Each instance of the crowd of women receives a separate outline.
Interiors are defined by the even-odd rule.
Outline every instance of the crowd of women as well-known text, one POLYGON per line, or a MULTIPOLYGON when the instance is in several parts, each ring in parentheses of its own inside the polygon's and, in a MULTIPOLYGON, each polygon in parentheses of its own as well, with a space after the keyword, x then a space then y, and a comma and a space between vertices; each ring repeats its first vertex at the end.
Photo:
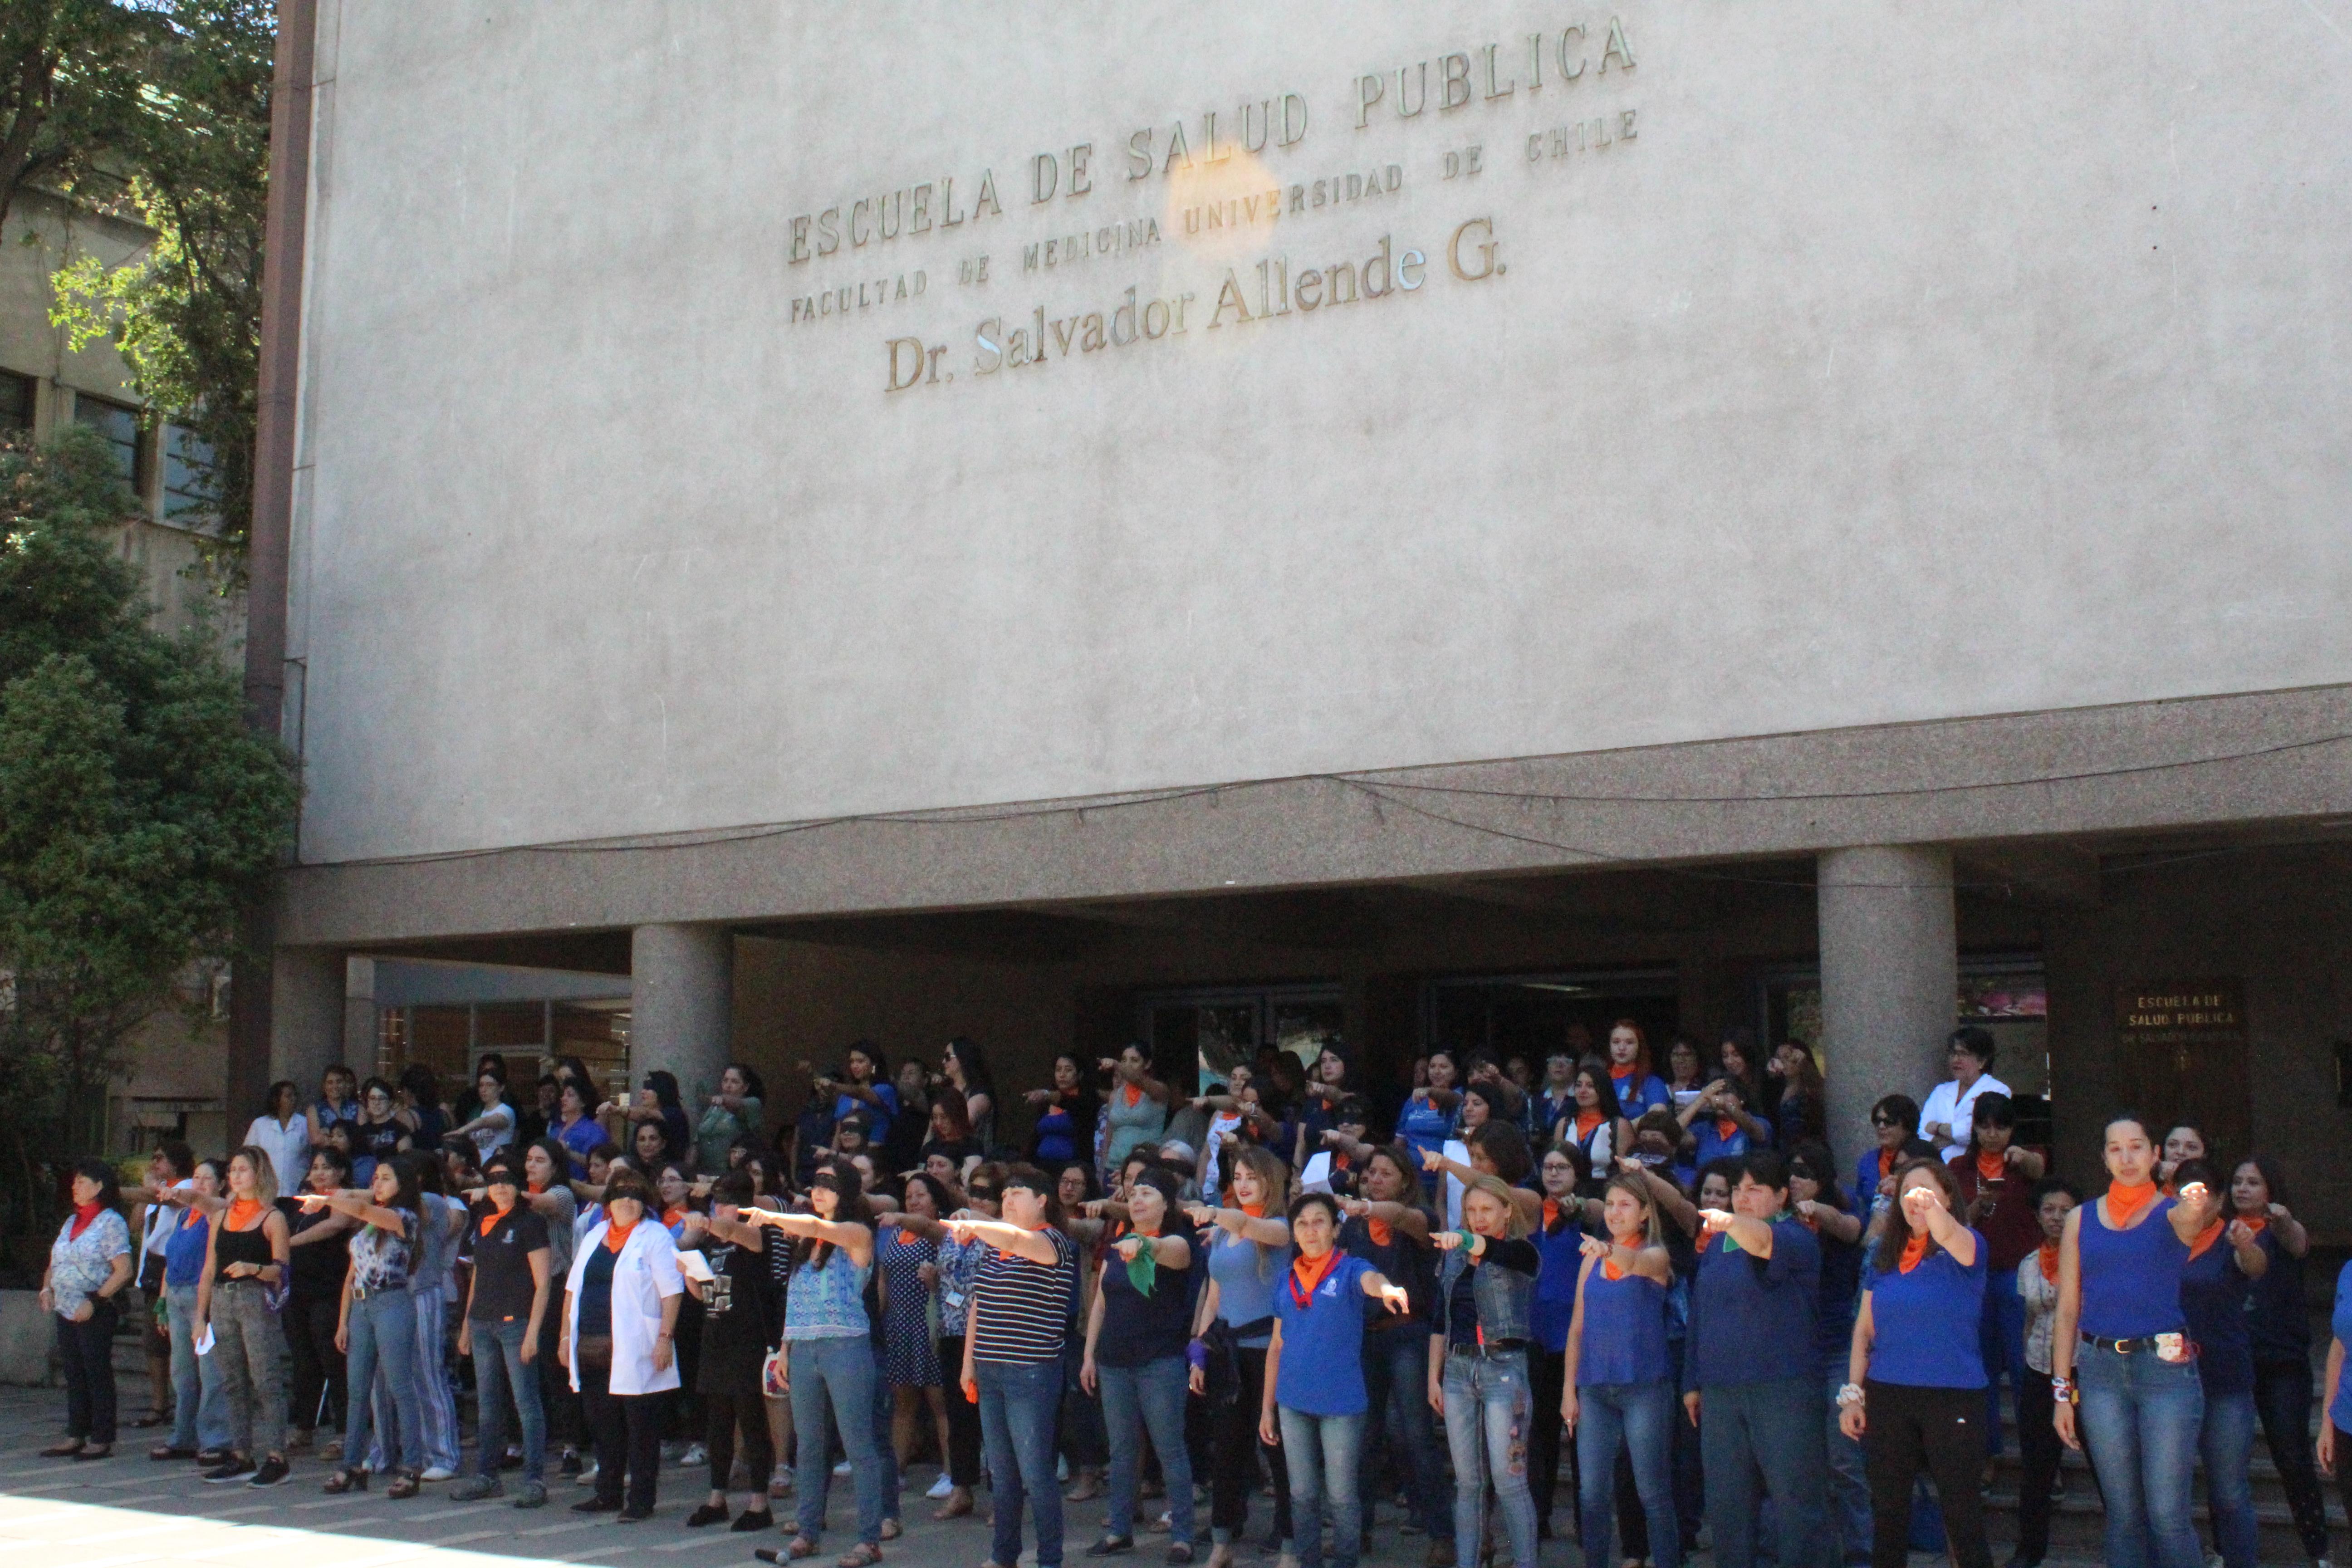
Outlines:
POLYGON ((1953 1035, 1948 1082, 1877 1102, 1871 1145, 1843 1165, 1824 1138, 1821 1074, 1805 1047, 1672 1041, 1658 1069, 1629 1021, 1534 1064, 1433 1052, 1400 1102, 1374 1110, 1336 1044, 1312 1062, 1270 1051, 1186 1095, 1137 1046, 1100 1061, 1058 1057, 1018 1148, 1001 1143, 995 1080, 973 1041, 950 1041, 935 1069, 855 1045, 772 1142, 758 1073, 731 1065, 705 1105, 687 1107, 668 1073, 615 1097, 567 1058, 518 1107, 494 1055, 454 1111, 425 1068, 390 1083, 331 1069, 311 1104, 288 1082, 226 1160, 158 1148, 127 1222, 111 1167, 85 1161, 43 1285, 68 1376, 68 1436, 48 1454, 102 1460, 117 1441, 112 1337, 133 1300, 156 1363, 153 1461, 194 1461, 207 1482, 278 1485, 310 1449, 331 1493, 457 1480, 450 1496, 545 1505, 551 1478, 576 1479, 580 1511, 651 1518, 665 1460, 708 1470, 686 1526, 763 1532, 791 1500, 771 1563, 818 1554, 834 1479, 850 1480, 856 1523, 840 1568, 868 1568, 901 1531, 905 1472, 936 1463, 935 1519, 991 1514, 990 1568, 1063 1563, 1066 1502, 1102 1501, 1089 1557, 1126 1554, 1160 1534, 1167 1562, 1228 1568, 1265 1502, 1261 1541, 1290 1568, 1354 1568, 1384 1502, 1436 1568, 1502 1557, 1529 1568, 1564 1507, 1587 1563, 1678 1563, 1706 1534, 1717 1564, 1902 1564, 1915 1544, 1990 1563, 1982 1496, 2004 1441, 2001 1384, 2011 1384, 2021 1464, 2013 1564, 2042 1562, 2072 1447, 2103 1503, 2108 1563, 2201 1568, 2195 1469, 2224 1568, 2256 1560, 2249 1456, 2260 1426, 2310 1559, 2329 1555, 2323 1484, 2351 1426, 2352 1267, 2340 1280, 2315 1446, 2304 1230, 2273 1161, 2124 1112, 2105 1125, 2101 1179, 2067 1180, 2026 1140, 1983 1031, 1953 1035), (466 1384, 478 1416, 470 1467, 459 1442, 466 1384))

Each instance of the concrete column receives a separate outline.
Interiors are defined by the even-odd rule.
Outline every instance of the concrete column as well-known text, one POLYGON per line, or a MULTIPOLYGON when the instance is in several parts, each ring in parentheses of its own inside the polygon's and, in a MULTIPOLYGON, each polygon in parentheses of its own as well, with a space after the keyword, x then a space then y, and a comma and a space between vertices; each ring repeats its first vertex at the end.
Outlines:
MULTIPOLYGON (((301 1089, 305 1105, 316 1099, 325 1068, 346 1061, 362 1079, 374 1069, 372 1053, 364 1061, 349 1061, 345 1055, 346 960, 341 950, 279 946, 273 951, 269 1079, 289 1079, 301 1089)), ((234 1133, 241 1134, 260 1106, 227 1106, 229 1122, 234 1133)))
POLYGON ((1943 1076, 1944 1045, 1954 1025, 1957 996, 1957 942, 1951 853, 1927 847, 1871 847, 1824 851, 1818 858, 1818 910, 1829 1131, 1842 1163, 1847 1166, 1871 1142, 1868 1110, 1883 1094, 1902 1092, 1920 1100, 1943 1076))
POLYGON ((642 1083, 645 1073, 659 1068, 676 1074, 692 1121, 712 1092, 732 1052, 732 935, 725 926, 675 923, 638 926, 632 932, 632 997, 630 1050, 632 1083, 642 1083))

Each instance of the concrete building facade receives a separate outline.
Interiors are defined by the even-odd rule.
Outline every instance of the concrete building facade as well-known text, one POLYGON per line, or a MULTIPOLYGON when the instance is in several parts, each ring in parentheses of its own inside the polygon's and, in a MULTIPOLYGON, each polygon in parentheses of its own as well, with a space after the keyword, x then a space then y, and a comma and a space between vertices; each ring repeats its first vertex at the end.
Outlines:
POLYGON ((299 851, 277 912, 270 1007, 236 1070, 302 1078, 341 1054, 351 960, 404 956, 629 975, 628 1055, 707 1086, 732 1053, 774 1073, 870 1034, 896 1055, 972 1033, 1017 1082, 1042 1082, 1051 1055, 1144 1037, 1178 1071, 1205 1039, 1341 1037, 1384 1084, 1434 1043, 1525 1047, 1623 1013, 1702 1037, 1738 1023, 1818 1046, 1845 1147, 1881 1091, 1926 1092, 1957 1016, 1996 1023, 2078 1154, 2110 1106, 2142 1100, 2301 1164, 2324 1227, 2352 1236, 2339 1149, 2352 1102, 2346 829, 2352 826, 2352 376, 2326 329, 2347 303, 2344 45, 2307 6, 2234 13, 2101 0, 2029 18, 1800 2, 1762 12, 1627 0, 1614 9, 1139 5, 1083 24, 1028 0, 965 10, 648 0, 599 10, 440 0, 400 11, 317 0, 289 52, 307 131, 278 241, 284 493, 284 646, 259 651, 308 780, 299 851))

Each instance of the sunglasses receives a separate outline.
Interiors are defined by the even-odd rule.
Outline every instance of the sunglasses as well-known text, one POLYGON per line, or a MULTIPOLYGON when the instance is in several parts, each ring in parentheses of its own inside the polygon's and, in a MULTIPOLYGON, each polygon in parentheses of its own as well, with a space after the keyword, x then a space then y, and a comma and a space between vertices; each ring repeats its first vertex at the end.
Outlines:
POLYGON ((1873 1115, 1870 1120, 1873 1125, 1879 1127, 1894 1127, 1901 1124, 1895 1119, 1881 1115, 1873 1115))

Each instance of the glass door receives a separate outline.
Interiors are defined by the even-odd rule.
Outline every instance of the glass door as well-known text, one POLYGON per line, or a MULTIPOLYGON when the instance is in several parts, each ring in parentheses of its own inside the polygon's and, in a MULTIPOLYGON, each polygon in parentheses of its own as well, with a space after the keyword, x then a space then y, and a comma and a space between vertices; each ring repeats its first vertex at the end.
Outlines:
POLYGON ((1344 1008, 1337 984, 1261 988, 1224 988, 1150 995, 1140 1000, 1141 1029, 1154 1062, 1164 1074, 1192 1076, 1186 1092, 1202 1094, 1226 1083, 1234 1065, 1250 1062, 1264 1047, 1287 1051, 1310 1066, 1327 1043, 1341 1038, 1344 1008))

